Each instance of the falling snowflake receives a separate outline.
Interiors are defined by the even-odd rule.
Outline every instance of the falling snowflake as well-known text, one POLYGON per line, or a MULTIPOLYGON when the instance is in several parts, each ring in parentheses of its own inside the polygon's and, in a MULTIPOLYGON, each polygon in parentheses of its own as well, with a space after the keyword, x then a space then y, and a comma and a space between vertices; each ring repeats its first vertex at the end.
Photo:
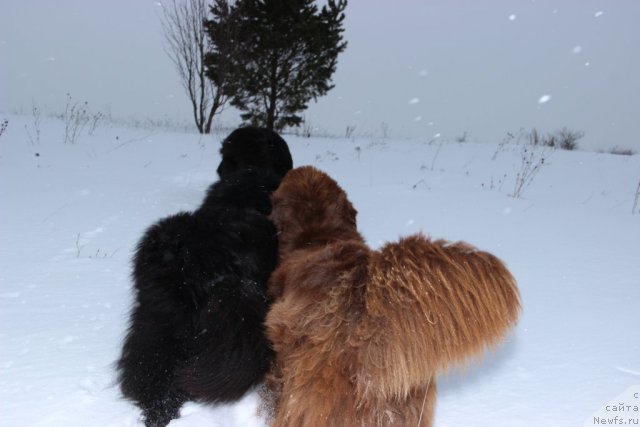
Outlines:
POLYGON ((510 22, 511 21, 515 21, 517 17, 515 14, 511 14, 509 17, 510 22))
POLYGON ((544 104, 550 101, 552 97, 548 94, 545 94, 540 97, 538 101, 539 104, 544 104))
POLYGON ((578 45, 576 46, 572 49, 572 51, 574 54, 578 54, 578 53, 582 52, 583 49, 582 46, 578 45))
POLYGON ((597 11, 594 15, 595 18, 597 18, 601 17, 604 13, 603 11, 597 11))
POLYGON ((418 104, 420 101, 420 99, 416 97, 417 98, 412 98, 409 102, 410 105, 418 104))

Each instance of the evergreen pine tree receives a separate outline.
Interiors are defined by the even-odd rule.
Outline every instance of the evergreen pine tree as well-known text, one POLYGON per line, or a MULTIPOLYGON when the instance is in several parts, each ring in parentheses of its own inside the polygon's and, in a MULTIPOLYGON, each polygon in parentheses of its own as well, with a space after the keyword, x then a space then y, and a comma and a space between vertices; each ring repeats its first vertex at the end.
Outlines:
POLYGON ((206 22, 206 28, 214 49, 205 58, 209 77, 215 81, 222 68, 228 81, 225 88, 233 106, 242 111, 241 117, 249 123, 279 130, 287 126, 298 126, 302 121, 301 113, 306 109, 309 101, 325 94, 332 88, 331 78, 336 69, 338 55, 347 47, 342 38, 344 14, 347 0, 329 0, 320 10, 313 0, 238 0, 231 5, 225 0, 216 0, 211 8, 213 19, 206 22), (226 46, 230 44, 234 47, 230 50, 226 46))

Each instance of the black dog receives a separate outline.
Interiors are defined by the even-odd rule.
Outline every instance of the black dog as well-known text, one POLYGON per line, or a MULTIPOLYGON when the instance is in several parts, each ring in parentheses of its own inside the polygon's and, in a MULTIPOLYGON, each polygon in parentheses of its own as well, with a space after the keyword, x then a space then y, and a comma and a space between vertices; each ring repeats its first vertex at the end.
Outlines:
POLYGON ((221 151, 223 159, 218 169, 222 180, 211 186, 201 206, 193 213, 184 212, 165 218, 148 229, 139 244, 135 255, 133 276, 136 295, 136 302, 131 315, 131 324, 118 365, 120 385, 124 395, 142 408, 146 424, 152 426, 163 426, 178 415, 180 408, 185 401, 223 402, 236 400, 262 379, 270 363, 272 352, 263 332, 263 323, 269 304, 265 292, 265 284, 277 261, 277 232, 267 217, 271 210, 270 196, 292 163, 286 143, 274 132, 264 129, 242 128, 233 132, 223 143, 221 151))

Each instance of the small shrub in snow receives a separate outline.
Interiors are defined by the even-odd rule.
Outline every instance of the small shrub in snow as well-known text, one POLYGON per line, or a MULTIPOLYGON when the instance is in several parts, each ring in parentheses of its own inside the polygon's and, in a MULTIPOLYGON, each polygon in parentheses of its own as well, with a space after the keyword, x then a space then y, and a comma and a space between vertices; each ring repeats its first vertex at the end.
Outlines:
POLYGON ((63 120, 65 124, 65 128, 64 143, 68 143, 75 144, 85 127, 89 124, 90 118, 88 110, 88 102, 86 101, 83 103, 73 101, 72 96, 67 92, 67 102, 63 116, 63 120))
POLYGON ((27 134, 30 144, 33 146, 39 143, 41 131, 40 124, 41 126, 41 109, 34 105, 32 107, 33 128, 30 130, 28 124, 25 124, 25 131, 27 134))
POLYGON ((345 134, 345 138, 350 139, 352 138, 354 132, 356 127, 348 125, 346 128, 345 134))
MULTIPOLYGON (((496 160, 497 157, 500 152, 504 151, 506 146, 507 146, 515 139, 515 135, 509 132, 508 132, 504 139, 498 144, 498 145, 492 157, 492 160, 496 160)), ((522 135, 522 129, 519 134, 522 135)))
POLYGON ((0 125, 0 137, 5 132, 7 128, 9 123, 8 119, 4 119, 0 125))
POLYGON ((76 236, 75 244, 76 250, 76 258, 80 258, 80 256, 81 252, 84 247, 84 245, 81 245, 80 242, 81 237, 81 233, 78 233, 76 236))
MULTIPOLYGON (((585 136, 584 132, 571 130, 565 127, 553 133, 550 133, 545 135, 534 128, 524 135, 529 145, 536 146, 542 146, 562 149, 571 151, 577 149, 579 140, 585 136)), ((521 129, 521 135, 523 132, 521 129)))
POLYGON ((534 146, 543 145, 547 145, 549 141, 543 141, 543 137, 541 133, 535 128, 532 128, 527 135, 526 135, 522 129, 520 132, 525 135, 527 139, 529 144, 534 146))
POLYGON ((504 183, 507 177, 506 173, 501 176, 502 177, 496 178, 494 180, 494 176, 491 176, 489 183, 485 184, 486 183, 481 183, 481 188, 486 189, 492 190, 496 189, 499 191, 501 190, 504 183))
MULTIPOLYGON (((189 132, 193 129, 192 125, 185 121, 177 120, 169 117, 157 118, 141 118, 135 115, 130 116, 126 118, 112 118, 108 114, 103 118, 110 124, 132 128, 148 130, 160 130, 176 132, 189 132)), ((214 128, 218 131, 229 130, 220 126, 214 122, 214 128)))
POLYGON ((94 135, 95 131, 98 126, 100 122, 102 122, 104 118, 104 114, 100 112, 97 112, 92 115, 89 121, 89 125, 88 134, 90 136, 94 135))
POLYGON ((388 124, 389 123, 382 122, 380 126, 381 138, 384 140, 388 139, 390 134, 390 128, 388 124))
POLYGON ((580 131, 574 131, 564 128, 555 133, 556 142, 557 146, 562 149, 571 151, 576 149, 578 146, 578 141, 585 136, 584 132, 580 131))
POLYGON ((436 161, 438 157, 444 143, 444 140, 440 139, 438 146, 433 156, 430 168, 431 171, 434 171, 436 161))
POLYGON ((306 122, 304 122, 302 132, 302 136, 306 138, 311 138, 312 134, 313 127, 310 123, 306 122))
POLYGON ((514 198, 520 198, 525 191, 542 168, 546 164, 547 160, 551 153, 548 149, 540 149, 536 147, 532 147, 524 144, 521 148, 521 162, 519 170, 516 175, 514 190, 511 196, 514 198))
POLYGON ((305 117, 302 121, 300 125, 288 130, 293 131, 293 134, 299 137, 310 138, 313 136, 314 127, 309 120, 305 117))
POLYGON ((459 143, 464 143, 468 141, 468 133, 466 130, 462 135, 455 138, 455 141, 459 143))
POLYGON ((315 158, 317 162, 321 162, 326 160, 335 161, 339 161, 339 157, 335 152, 328 150, 324 152, 326 153, 321 154, 317 154, 315 158))
MULTIPOLYGON (((496 160, 498 154, 509 149, 514 146, 520 148, 520 162, 516 176, 514 185, 514 189, 510 196, 519 199, 543 167, 555 149, 575 150, 578 146, 578 140, 584 136, 584 132, 578 131, 574 131, 564 128, 552 134, 543 134, 534 128, 528 131, 521 129, 516 134, 510 133, 501 141, 493 155, 491 160, 496 160)), ((492 177, 489 185, 482 184, 483 187, 494 189, 496 185, 492 177)), ((497 187, 503 185, 499 179, 497 187)))
POLYGON ((419 181, 415 183, 412 187, 413 190, 423 189, 430 190, 430 188, 426 181, 424 179, 420 179, 419 181))
POLYGON ((616 146, 609 151, 610 154, 616 155, 631 156, 636 154, 634 150, 630 149, 628 149, 620 148, 616 146))
POLYGON ((640 182, 639 180, 635 195, 634 204, 632 210, 632 214, 636 213, 636 212, 640 213, 640 210, 638 209, 638 205, 640 201, 640 182))

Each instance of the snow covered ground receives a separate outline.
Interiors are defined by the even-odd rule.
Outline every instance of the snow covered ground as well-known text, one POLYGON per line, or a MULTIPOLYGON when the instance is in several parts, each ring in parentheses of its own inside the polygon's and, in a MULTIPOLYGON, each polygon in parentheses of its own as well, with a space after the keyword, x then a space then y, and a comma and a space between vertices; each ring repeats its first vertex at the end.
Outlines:
MULTIPOLYGON (((593 415, 630 387, 640 383, 640 214, 631 214, 640 173, 640 156, 621 156, 575 151, 546 152, 544 164, 519 199, 510 197, 522 165, 522 147, 515 144, 480 144, 417 140, 304 138, 286 136, 296 165, 312 164, 328 172, 345 188, 359 212, 359 227, 372 246, 421 230, 435 237, 468 241, 503 258, 518 280, 524 309, 519 325, 502 347, 478 364, 440 379, 435 426, 593 426, 593 415)), ((198 206, 207 186, 216 179, 219 142, 224 135, 204 136, 140 128, 99 127, 91 137, 85 132, 75 144, 63 144, 64 123, 44 118, 38 139, 31 116, 1 116, 10 122, 0 141, 0 426, 139 426, 139 410, 122 399, 114 382, 113 363, 119 353, 131 300, 129 272, 132 250, 144 229, 160 217, 198 206)), ((188 403, 172 426, 263 426, 265 422, 256 415, 257 396, 253 392, 235 405, 211 407, 188 403)), ((640 416, 632 412, 603 412, 607 415, 640 416)), ((534 165, 543 151, 534 149, 534 165)))

